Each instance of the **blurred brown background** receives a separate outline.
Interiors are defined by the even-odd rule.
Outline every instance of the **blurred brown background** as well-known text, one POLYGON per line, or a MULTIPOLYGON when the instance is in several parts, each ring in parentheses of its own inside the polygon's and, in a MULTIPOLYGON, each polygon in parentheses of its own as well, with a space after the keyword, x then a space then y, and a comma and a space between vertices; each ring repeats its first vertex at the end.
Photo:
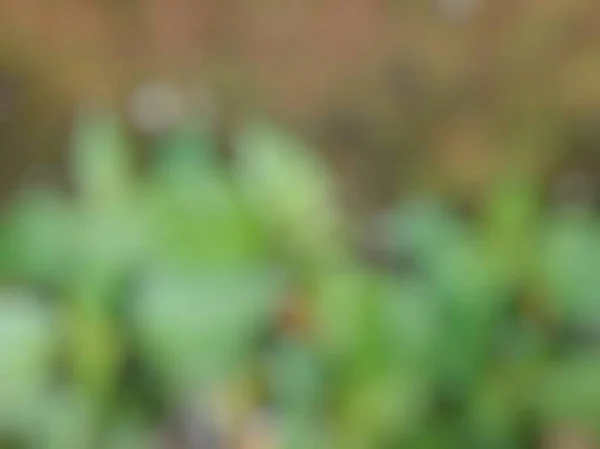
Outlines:
POLYGON ((348 200, 353 207, 367 210, 390 201, 404 185, 435 184, 450 195, 472 201, 493 172, 508 163, 525 167, 533 172, 583 174, 589 183, 595 183, 600 135, 596 130, 600 111, 600 3, 583 0, 320 0, 252 0, 1 0, 0 5, 0 136, 3 196, 17 185, 30 167, 52 167, 62 159, 73 106, 83 103, 124 106, 134 87, 145 80, 157 80, 185 88, 199 88, 214 92, 221 110, 261 110, 288 124, 324 151, 343 179, 348 200))

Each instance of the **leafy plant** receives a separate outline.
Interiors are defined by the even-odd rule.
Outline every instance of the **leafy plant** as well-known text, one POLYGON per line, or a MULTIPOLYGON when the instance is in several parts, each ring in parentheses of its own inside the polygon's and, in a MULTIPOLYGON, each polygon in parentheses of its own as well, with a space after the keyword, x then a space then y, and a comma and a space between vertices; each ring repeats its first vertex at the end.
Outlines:
POLYGON ((416 195, 382 217, 377 236, 390 259, 411 263, 384 267, 360 257, 351 242, 348 219, 338 204, 330 172, 310 150, 267 122, 251 122, 238 132, 236 159, 229 170, 218 164, 208 129, 186 122, 159 141, 151 169, 135 174, 127 142, 116 119, 110 116, 81 116, 72 147, 77 190, 71 197, 49 189, 25 191, 7 213, 0 234, 0 274, 5 284, 0 296, 0 429, 7 445, 17 442, 33 448, 140 448, 164 442, 165 447, 197 447, 199 440, 236 446, 253 435, 248 429, 258 416, 268 416, 259 447, 321 448, 532 448, 546 429, 571 421, 596 428, 600 399, 596 380, 600 374, 596 346, 600 227, 591 213, 563 210, 544 215, 534 182, 514 174, 492 189, 484 216, 473 224, 431 194, 416 195), (174 438, 169 429, 173 420, 182 422, 174 438))

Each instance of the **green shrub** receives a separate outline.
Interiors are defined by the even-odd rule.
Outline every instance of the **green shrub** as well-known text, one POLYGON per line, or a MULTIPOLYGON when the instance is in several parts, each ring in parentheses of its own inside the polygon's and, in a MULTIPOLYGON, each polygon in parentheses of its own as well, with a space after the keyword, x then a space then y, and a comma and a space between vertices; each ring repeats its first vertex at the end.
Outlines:
MULTIPOLYGON (((72 145, 76 193, 70 196, 46 188, 25 190, 6 215, 0 234, 0 274, 4 282, 0 302, 0 431, 3 447, 62 448, 145 448, 166 441, 170 422, 183 414, 197 431, 193 440, 215 434, 232 438, 257 416, 268 416, 266 433, 280 448, 533 448, 545 431, 564 422, 596 427, 600 414, 600 362, 595 349, 600 303, 600 223, 589 211, 564 208, 543 212, 534 181, 517 173, 500 180, 490 192, 486 210, 474 224, 432 195, 416 195, 382 217, 375 234, 391 264, 382 265, 360 257, 352 242, 350 221, 338 204, 332 177, 323 163, 293 138, 264 122, 251 122, 237 134, 237 156, 229 170, 218 164, 209 131, 194 123, 184 124, 163 138, 155 150, 153 166, 142 174, 134 174, 127 143, 115 118, 94 116, 81 119, 72 145), (226 419, 202 428, 210 419, 222 416, 226 419)), ((200 447, 196 440, 178 447, 200 447)))

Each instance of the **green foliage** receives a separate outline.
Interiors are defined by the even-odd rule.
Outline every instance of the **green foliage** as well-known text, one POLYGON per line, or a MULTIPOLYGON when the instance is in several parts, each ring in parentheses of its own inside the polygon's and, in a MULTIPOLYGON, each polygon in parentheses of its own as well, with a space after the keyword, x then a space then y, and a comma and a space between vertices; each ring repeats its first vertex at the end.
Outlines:
MULTIPOLYGON (((208 405, 213 416, 240 414, 244 423, 260 412, 270 414, 268 432, 278 447, 359 449, 398 447, 425 448, 532 448, 530 437, 568 419, 598 427, 600 397, 597 347, 600 251, 600 226, 590 211, 560 210, 544 218, 534 183, 512 176, 492 191, 481 219, 470 223, 432 195, 419 195, 384 215, 379 235, 390 258, 411 263, 390 270, 360 258, 350 243, 345 215, 337 203, 331 174, 309 149, 266 123, 249 123, 237 136, 238 155, 230 171, 219 165, 208 131, 190 122, 159 141, 153 166, 142 174, 134 173, 127 141, 113 116, 81 116, 72 148, 77 191, 70 197, 45 189, 24 192, 5 217, 0 234, 0 275, 4 281, 0 305, 0 431, 9 441, 17 440, 33 448, 143 448, 164 440, 167 423, 183 408, 193 419, 208 405)), ((214 427, 228 436, 237 430, 234 418, 214 427)))

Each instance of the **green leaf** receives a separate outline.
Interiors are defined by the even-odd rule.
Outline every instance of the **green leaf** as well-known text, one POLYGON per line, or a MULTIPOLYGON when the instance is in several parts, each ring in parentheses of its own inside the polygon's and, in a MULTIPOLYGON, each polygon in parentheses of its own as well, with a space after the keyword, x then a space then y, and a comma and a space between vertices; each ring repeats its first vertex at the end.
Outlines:
POLYGON ((247 197, 256 213, 283 241, 294 254, 303 255, 313 262, 336 260, 343 251, 340 247, 343 242, 343 233, 340 212, 335 200, 335 192, 328 169, 315 153, 290 136, 263 122, 256 122, 243 129, 237 136, 237 157, 235 167, 240 189, 247 197))
POLYGON ((237 269, 241 265, 251 264, 264 258, 265 254, 264 236, 236 193, 223 178, 211 173, 198 178, 190 178, 185 183, 182 179, 176 183, 157 184, 147 191, 142 200, 147 231, 152 242, 151 251, 153 256, 159 259, 170 260, 188 266, 237 269))
POLYGON ((442 309, 432 296, 430 291, 421 283, 414 279, 401 281, 394 279, 382 279, 381 293, 380 297, 381 307, 380 326, 384 336, 389 356, 397 366, 406 367, 423 372, 425 376, 432 376, 441 350, 446 342, 442 341, 443 335, 442 309))
POLYGON ((127 199, 131 189, 132 173, 130 147, 118 118, 112 114, 102 113, 80 113, 75 128, 73 139, 74 174, 76 178, 79 196, 82 202, 88 207, 106 206, 122 202, 127 199))
POLYGON ((3 242, 0 248, 0 259, 2 272, 5 276, 20 278, 34 282, 38 281, 56 284, 65 280, 74 262, 75 246, 76 242, 74 234, 76 216, 65 200, 53 192, 49 191, 29 191, 22 195, 16 205, 10 210, 3 225, 0 236, 3 242))
POLYGON ((306 345, 296 341, 291 340, 281 342, 275 350, 267 359, 267 368, 269 375, 269 385, 273 396, 278 405, 283 408, 279 412, 296 415, 300 414, 306 417, 314 417, 322 407, 324 390, 322 374, 320 370, 319 361, 314 352, 306 345))
POLYGON ((457 241, 464 241, 466 232, 464 226, 448 209, 444 204, 428 196, 415 198, 393 209, 392 212, 383 217, 383 227, 381 231, 386 247, 398 254, 405 254, 416 259, 427 266, 435 261, 442 255, 455 246, 457 241))
POLYGON ((52 374, 51 369, 55 350, 57 349, 58 335, 53 315, 27 292, 6 291, 0 292, 0 338, 3 343, 0 347, 0 431, 27 431, 37 417, 38 408, 42 405, 52 374))
POLYGON ((167 377, 172 387, 179 391, 197 383, 201 384, 232 374, 240 364, 244 364, 260 332, 272 317, 281 292, 281 279, 274 273, 260 271, 255 273, 226 273, 222 275, 197 273, 193 275, 177 274, 165 272, 152 272, 146 278, 141 292, 134 305, 135 327, 140 337, 145 357, 167 377))
POLYGON ((586 322, 592 321, 597 323, 600 318, 600 305, 599 301, 600 281, 598 274, 598 266, 600 266, 600 229, 597 223, 575 217, 559 217, 549 222, 544 235, 545 247, 541 257, 542 263, 543 277, 549 288, 549 298, 555 300, 554 304, 559 312, 565 315, 567 319, 586 322))
POLYGON ((578 356, 574 355, 560 362, 549 366, 548 370, 540 383, 538 391, 539 395, 537 405, 542 418, 548 423, 561 422, 576 422, 597 425, 597 420, 600 415, 600 385, 597 380, 600 373, 600 361, 595 356, 578 356))
POLYGON ((537 252, 537 244, 540 201, 538 197, 539 190, 531 174, 505 176, 491 191, 485 203, 484 226, 484 237, 489 256, 499 274, 509 279, 521 280, 531 273, 537 252))
POLYGON ((139 419, 122 414, 117 417, 116 423, 109 431, 106 437, 106 443, 102 446, 108 449, 147 449, 155 444, 158 435, 150 429, 139 419))
POLYGON ((202 126, 193 122, 188 122, 180 125, 169 132, 158 142, 156 150, 156 169, 159 176, 168 181, 176 182, 185 181, 214 173, 219 171, 214 144, 208 131, 202 126))
POLYGON ((87 397, 76 388, 67 388, 63 389, 57 389, 48 394, 44 402, 39 409, 39 420, 35 428, 29 429, 30 434, 28 439, 36 448, 46 449, 80 448, 93 446, 100 427, 97 411, 87 397))
POLYGON ((315 279, 314 291, 312 293, 314 301, 314 329, 315 335, 326 357, 332 360, 352 358, 360 351, 368 331, 368 324, 365 319, 368 308, 368 303, 375 299, 370 288, 370 280, 362 271, 354 269, 347 272, 322 272, 320 276, 315 279))
POLYGON ((359 448, 378 447, 393 438, 403 440, 411 436, 422 424, 429 411, 431 402, 427 382, 413 374, 389 371, 384 373, 376 373, 350 385, 343 397, 342 407, 340 411, 341 425, 340 430, 345 444, 341 447, 354 447, 359 448))

